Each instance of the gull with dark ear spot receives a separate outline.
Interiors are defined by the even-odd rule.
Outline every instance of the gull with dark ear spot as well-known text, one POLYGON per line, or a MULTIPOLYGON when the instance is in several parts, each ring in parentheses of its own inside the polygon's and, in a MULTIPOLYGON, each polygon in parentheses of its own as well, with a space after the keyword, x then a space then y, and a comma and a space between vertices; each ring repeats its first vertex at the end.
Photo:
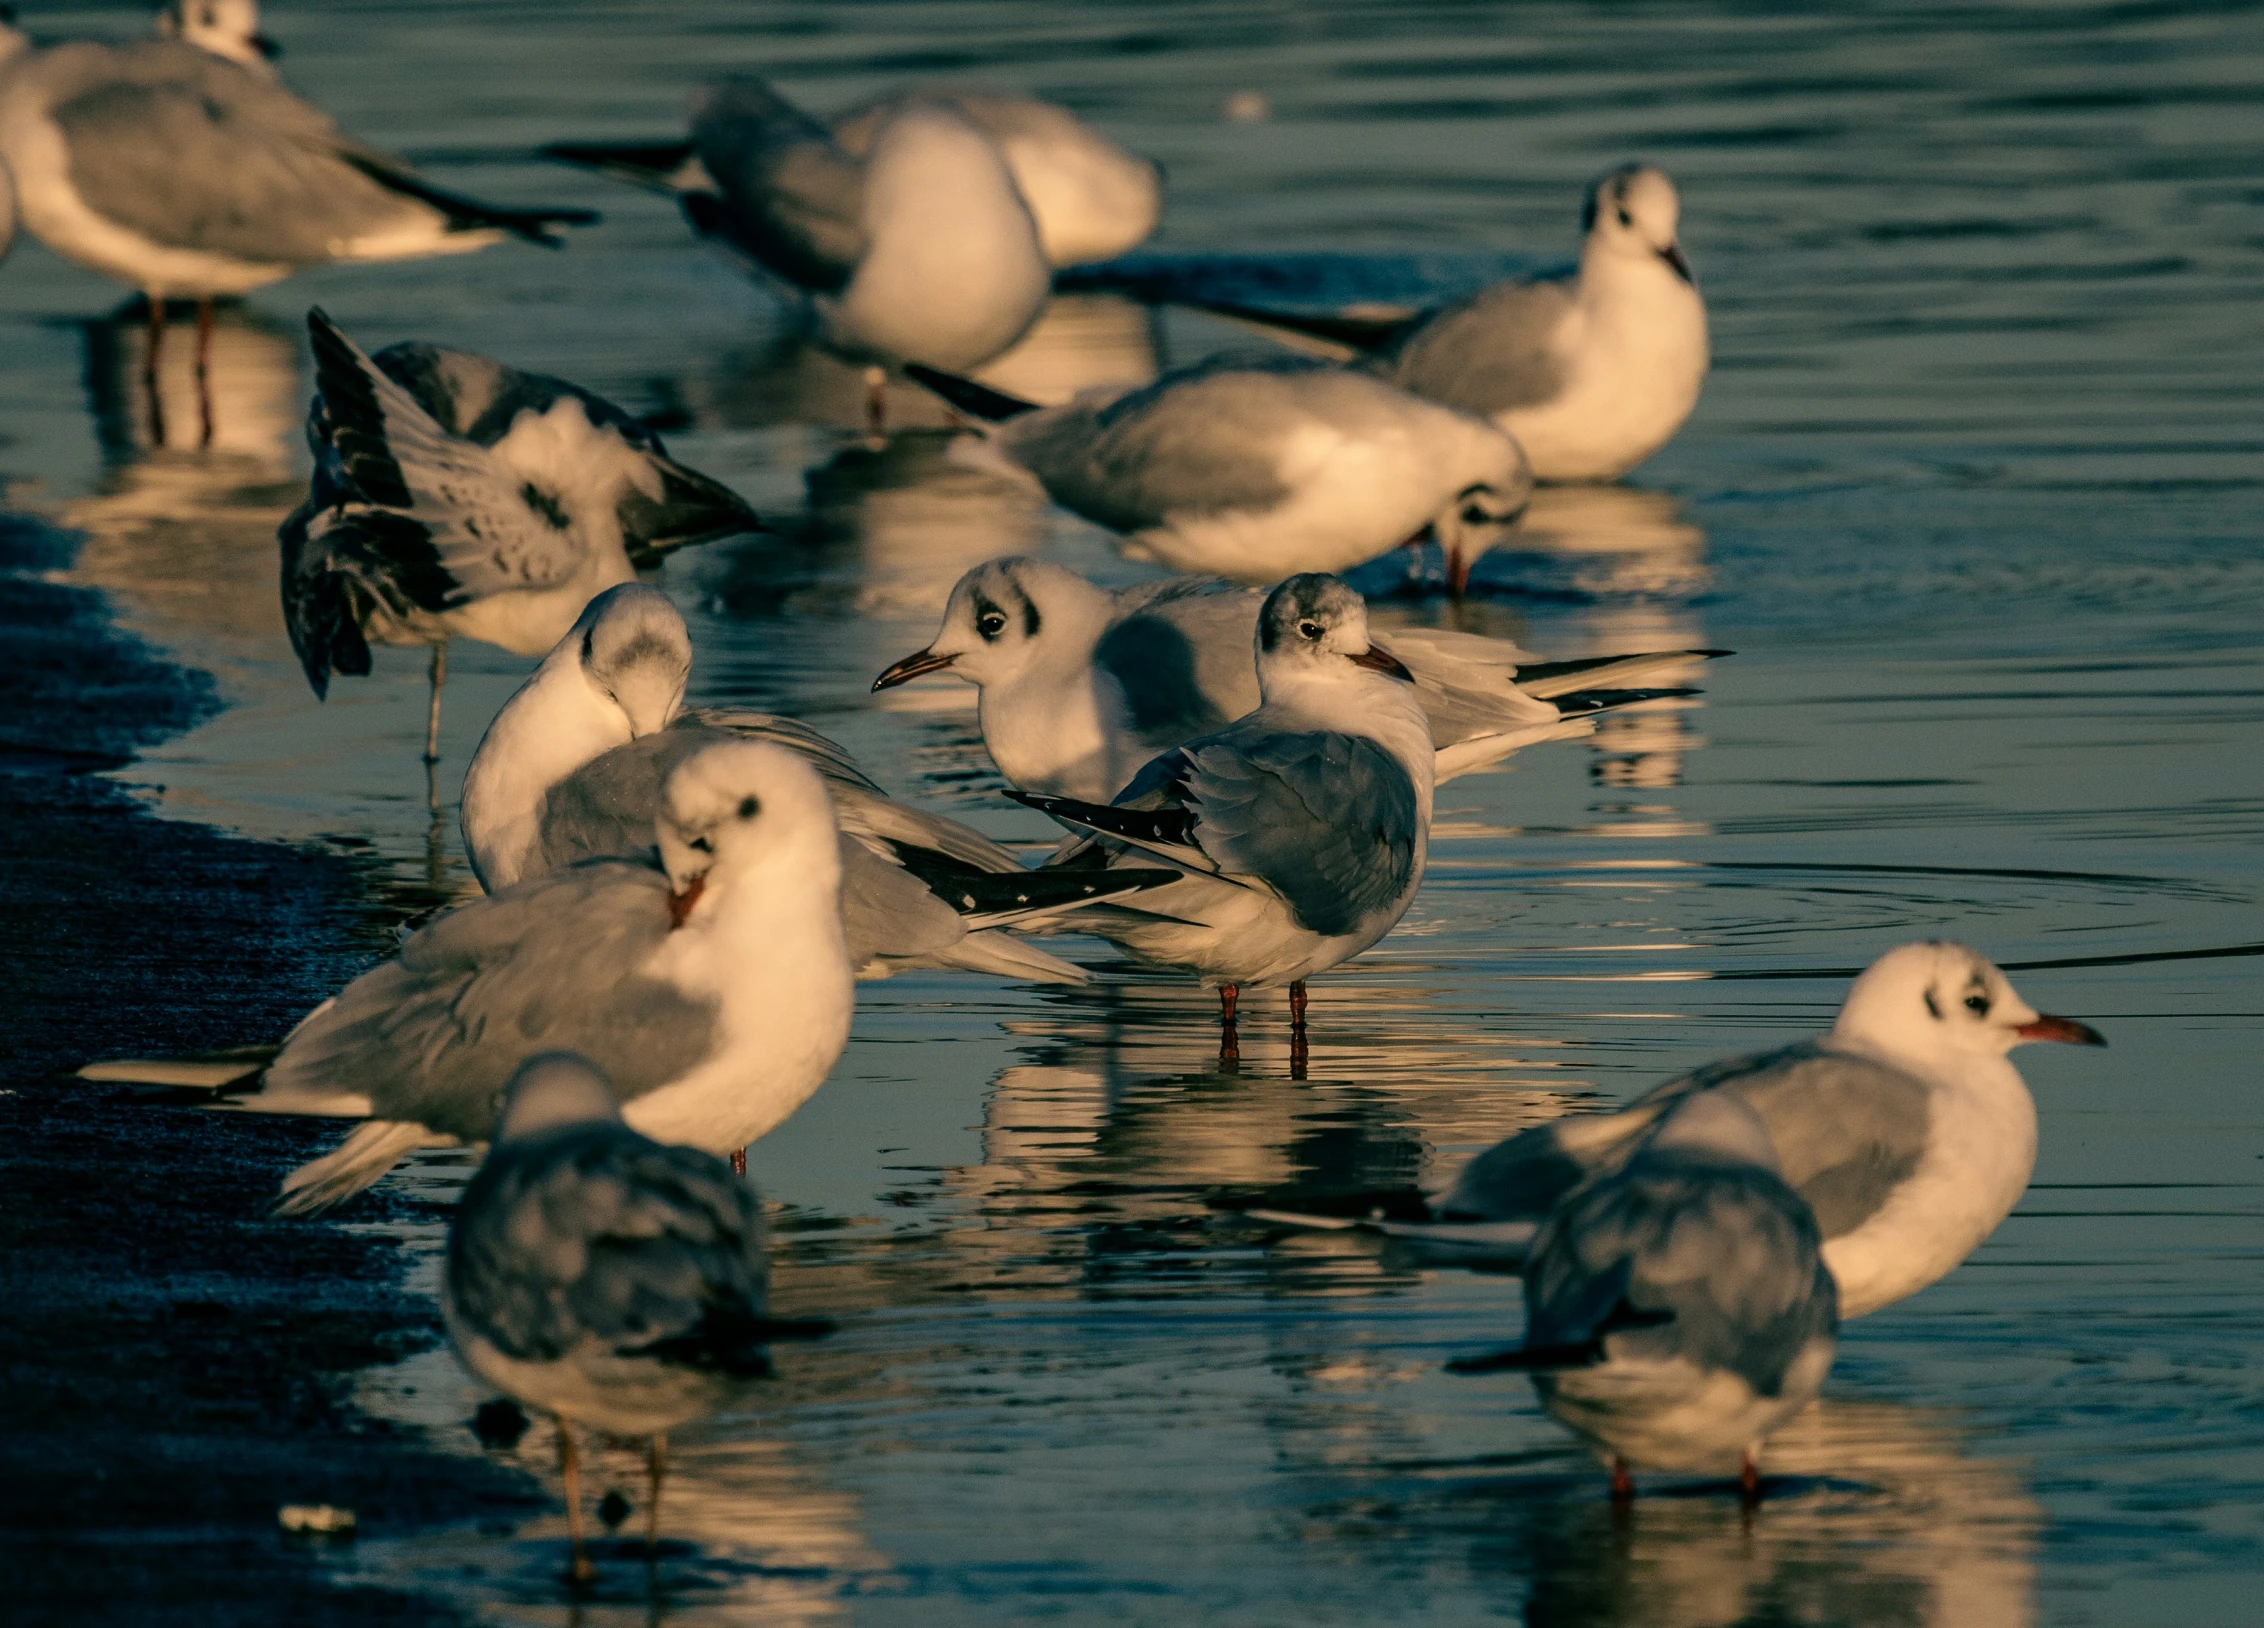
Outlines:
POLYGON ((671 459, 656 436, 620 408, 563 381, 520 372, 481 356, 416 344, 396 346, 371 359, 318 309, 308 314, 319 383, 307 430, 317 457, 309 497, 280 528, 283 604, 293 646, 318 697, 326 694, 331 673, 368 674, 371 642, 432 647, 426 757, 435 762, 446 642, 462 635, 529 657, 551 650, 595 595, 654 566, 673 549, 767 527, 735 492, 671 459))
POLYGON ((1724 1093, 1747 1106, 1766 1128, 1782 1174, 1815 1214, 1844 1317, 1859 1317, 1918 1292, 1956 1268, 1993 1232, 2026 1190, 2037 1151, 2036 1104, 2006 1053, 2020 1044, 2045 1040, 2099 1047, 2106 1042, 2085 1023, 2036 1012, 1984 955, 1962 944, 1928 940, 1891 949, 1854 980, 1833 1027, 1822 1036, 1769 1052, 1717 1062, 1665 1083, 1614 1114, 1569 1116, 1519 1134, 1473 1158, 1445 1196, 1425 1206, 1418 1195, 1359 1195, 1334 1216, 1318 1214, 1309 1194, 1266 1199, 1257 1212, 1302 1224, 1368 1228, 1517 1258, 1553 1207, 1583 1181, 1622 1162, 1661 1118, 1693 1097, 1724 1093), (1369 1211, 1387 1211, 1399 1219, 1368 1220, 1369 1211))
POLYGON ((462 1196, 449 1228, 441 1309, 451 1341, 464 1366, 489 1386, 556 1416, 577 1582, 588 1580, 574 1424, 611 1435, 651 1437, 645 1535, 648 1559, 656 1541, 669 1431, 730 1406, 772 1373, 767 1346, 831 1332, 824 1321, 773 1319, 766 1310, 768 1267, 760 1201, 731 1167, 707 1152, 653 1141, 623 1124, 612 1082, 578 1055, 549 1053, 520 1066, 506 1090, 490 1153, 462 1196))
MULTIPOLYGON (((1262 704, 1253 652, 1264 594, 1209 578, 1177 578, 1111 591, 1047 560, 1006 558, 975 567, 955 586, 934 641, 877 676, 875 691, 943 671, 978 686, 983 742, 1002 775, 1023 791, 1106 803, 1156 754, 1218 730, 1262 704)), ((1433 772, 1439 782, 1499 763, 1525 744, 1586 735, 1601 711, 1686 689, 1624 687, 1638 680, 1678 677, 1698 661, 1728 653, 1714 650, 1659 650, 1565 662, 1542 662, 1507 641, 1444 630, 1400 627, 1389 634, 1390 647, 1410 673, 1436 749, 1433 772)))
POLYGON ((1388 650, 1370 640, 1363 600, 1335 577, 1293 576, 1270 593, 1257 621, 1257 669, 1263 704, 1247 717, 1152 760, 1109 805, 1010 791, 1013 798, 1093 835, 1051 862, 1064 868, 1165 862, 1185 872, 1185 880, 1119 908, 1122 921, 1092 927, 1153 964, 1194 972, 1220 991, 1222 1017, 1232 1025, 1240 986, 1288 983, 1294 1029, 1303 1033, 1307 979, 1367 949, 1399 922, 1421 881, 1427 850, 1433 786, 1430 732, 1407 671, 1388 650))
POLYGON ((1057 924, 1086 907, 1177 880, 1175 872, 1084 874, 1027 870, 1009 851, 959 822, 895 801, 836 743, 793 719, 748 711, 682 708, 693 652, 684 619, 664 593, 643 584, 624 584, 602 593, 492 722, 465 776, 460 814, 466 849, 480 884, 492 893, 593 857, 649 854, 662 788, 676 764, 713 744, 759 739, 805 758, 827 782, 840 826, 843 917, 852 963, 866 979, 929 965, 1053 983, 1082 984, 1090 974, 1004 931, 1057 924))
POLYGON ((1767 1127, 1732 1094, 1703 1093, 1686 1100, 1659 1122, 1622 1166, 1568 1193, 1542 1223, 1523 1275, 1528 1326, 1520 1348, 1449 1363, 1457 1373, 1520 1371, 1529 1374, 1547 1411, 1590 1444, 1610 1464, 1615 1498, 1633 1497, 1632 1468, 1690 1471, 1737 1468, 1748 1501, 1759 1496, 1758 1460, 1764 1439, 1817 1397, 1836 1351, 1838 1291, 1821 1254, 1817 1222, 1807 1203, 1782 1179, 1767 1127))
POLYGON ((262 31, 258 0, 170 0, 157 11, 153 26, 158 37, 177 39, 271 79, 275 76, 273 61, 282 54, 280 45, 262 31))
POLYGON ((1089 390, 1062 407, 1039 407, 933 368, 914 366, 907 372, 987 429, 978 444, 983 460, 1035 480, 1055 503, 1127 537, 1127 550, 1178 569, 1268 584, 1297 571, 1344 571, 1396 549, 1435 539, 1447 557, 1449 591, 1462 592, 1473 560, 1507 536, 1525 508, 1534 481, 1516 441, 1484 420, 1420 398, 1383 381, 1306 357, 1224 355, 1175 370, 1144 386, 1089 390))

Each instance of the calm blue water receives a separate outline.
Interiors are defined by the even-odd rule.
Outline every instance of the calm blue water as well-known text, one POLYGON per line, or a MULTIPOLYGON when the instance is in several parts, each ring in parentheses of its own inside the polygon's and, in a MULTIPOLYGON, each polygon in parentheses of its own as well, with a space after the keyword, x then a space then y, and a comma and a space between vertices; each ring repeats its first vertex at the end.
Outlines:
MULTIPOLYGON (((2264 1558, 2264 1095, 2259 1090, 2264 580, 2264 197, 2255 166, 2264 18, 2241 7, 776 4, 552 4, 277 6, 289 78, 356 131, 475 191, 607 210, 569 249, 306 276, 257 296, 221 330, 219 451, 152 451, 130 390, 139 339, 99 321, 118 293, 27 245, 0 271, 0 472, 10 500, 86 532, 78 570, 148 636, 219 674, 235 708, 126 773, 169 813, 290 840, 370 845, 412 896, 466 886, 447 804, 478 731, 526 664, 460 647, 451 681, 437 833, 420 765, 422 656, 398 651, 318 707, 295 671, 274 605, 272 529, 303 480, 301 312, 318 301, 369 347, 412 336, 484 350, 685 421, 673 449, 791 523, 788 536, 679 556, 663 579, 694 619, 697 698, 788 709, 842 738, 889 784, 1012 838, 1045 830, 997 797, 963 687, 867 695, 872 673, 927 640, 947 586, 969 562, 1022 549, 1132 581, 1101 535, 944 461, 934 435, 863 448, 851 375, 797 347, 778 303, 690 242, 671 206, 521 156, 544 139, 668 134, 701 73, 755 67, 821 110, 920 74, 1056 96, 1170 169, 1165 249, 1565 258, 1588 177, 1637 155, 1675 174, 1720 359, 1694 423, 1626 489, 1550 493, 1464 610, 1391 603, 1567 656, 1665 641, 1731 646, 1698 705, 1658 708, 1446 789, 1429 882, 1398 933, 1316 987, 1310 1079, 1291 1080, 1278 996, 1244 1024, 1241 1072, 1218 1073, 1205 998, 1076 945, 1106 976, 1069 994, 924 975, 869 987, 837 1078, 751 1161, 781 1215, 781 1304, 844 1319, 833 1341, 789 1354, 761 1409, 686 1437, 667 1516, 669 1623, 1108 1621, 1949 1624, 2250 1622, 2264 1558), (1445 1355, 1515 1335, 1517 1287, 1335 1238, 1273 1242, 1207 1200, 1290 1179, 1365 1185, 1432 1177, 1509 1130, 1825 1024, 1847 975, 1892 942, 1937 933, 1983 946, 2038 1004, 2098 1022, 2112 1050, 2021 1054, 2045 1127, 2035 1190, 1966 1269, 1849 1331, 1824 1404, 1772 1452, 1785 1484, 1749 1524, 1719 1491, 1651 1498, 1615 1519, 1597 1473, 1514 1384, 1443 1375, 1445 1355), (1221 117, 1238 91, 1269 100, 1265 123, 1221 117)), ((562 1622, 554 1517, 517 1530, 373 1534, 342 1565, 522 1624, 562 1622)), ((1049 390, 1192 358, 1236 331, 1091 297, 1067 302, 1001 377, 1049 390)), ((367 1378, 365 1401, 466 1452, 472 1391, 440 1352, 367 1378)), ((646 1622, 642 1568, 622 1562, 581 1623, 646 1622)), ((136 7, 35 11, 49 32, 129 32, 136 7)), ((451 1155, 401 1177, 444 1193, 464 1172, 451 1155)))

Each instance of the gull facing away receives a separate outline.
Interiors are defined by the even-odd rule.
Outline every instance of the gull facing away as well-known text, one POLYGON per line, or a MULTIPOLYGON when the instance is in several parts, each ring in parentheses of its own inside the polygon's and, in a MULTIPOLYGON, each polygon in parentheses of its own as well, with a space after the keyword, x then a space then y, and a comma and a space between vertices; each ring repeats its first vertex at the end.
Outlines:
MULTIPOLYGON (((917 361, 952 369, 973 368, 1006 351, 1030 329, 1050 296, 1051 270, 1036 223, 1002 147, 966 113, 947 102, 915 97, 858 125, 864 145, 856 152, 758 78, 734 77, 707 86, 695 99, 688 146, 672 169, 649 148, 624 149, 569 143, 545 149, 547 156, 650 179, 675 193, 697 232, 720 241, 810 301, 827 344, 850 359, 877 365, 917 361)), ((877 404, 880 373, 867 379, 877 404)))
POLYGON ((1695 1471, 1738 1464, 1745 1498, 1759 1497, 1758 1462, 1763 1440, 1817 1396, 1837 1350, 1837 1288, 1822 1258, 1817 1221, 1807 1202, 1781 1178, 1769 1131, 1753 1111, 1732 1094, 1702 1093, 1687 1099, 1652 1129, 1624 1165, 1573 1189, 1543 1221, 1524 1273, 1527 1328, 1521 1347, 1448 1364, 1457 1373, 1521 1370, 1530 1375, 1546 1410, 1607 1460, 1615 1499, 1633 1497, 1632 1468, 1695 1471))
POLYGON ((1506 536, 1526 507, 1534 481, 1518 442, 1486 421, 1328 362, 1306 357, 1229 355, 1179 368, 1144 386, 1103 386, 1050 409, 916 363, 906 371, 958 409, 991 426, 976 444, 988 463, 1035 480, 1055 503, 1126 536, 1128 551, 1178 569, 1267 584, 1299 571, 1341 572, 1402 547, 1435 538, 1446 555, 1449 592, 1462 593, 1473 560, 1506 536))
MULTIPOLYGON (((20 33, 0 25, 0 158, 14 174, 25 226, 60 257, 140 291, 148 300, 150 341, 144 370, 154 381, 169 297, 197 301, 199 378, 207 371, 214 298, 238 296, 314 266, 430 257, 481 249, 508 236, 555 247, 554 226, 595 220, 583 209, 524 209, 487 204, 440 187, 401 161, 344 136, 328 117, 275 82, 271 72, 215 53, 218 36, 200 29, 198 40, 162 38, 119 44, 78 41, 32 51, 20 33)), ((205 440, 210 441, 210 401, 205 395, 205 440)))
POLYGON ((997 929, 1057 923, 1080 907, 1173 882, 1178 872, 1086 874, 1026 870, 1009 851, 958 822, 895 802, 837 744, 795 720, 753 712, 683 709, 693 649, 682 615, 660 589, 631 582, 603 592, 495 717, 469 767, 461 798, 462 831, 474 874, 491 893, 592 857, 649 853, 663 785, 676 764, 713 744, 743 739, 764 740, 805 758, 827 782, 840 828, 843 918, 851 963, 864 979, 920 966, 950 967, 1060 984, 1088 983, 1089 973, 997 929))
MULTIPOLYGON (((763 742, 735 741, 705 748, 668 775, 656 828, 659 863, 594 859, 459 906, 408 938, 397 957, 363 974, 297 1026, 241 1110, 365 1118, 339 1148, 286 1177, 277 1210, 296 1215, 328 1208, 370 1185, 414 1148, 489 1141, 502 1088, 530 1057, 567 1049, 610 1078, 628 1126, 644 1134, 734 1157, 790 1116, 821 1084, 846 1042, 855 990, 841 919, 839 839, 825 783, 802 757, 763 742)), ((94 1078, 137 1078, 130 1065, 99 1066, 94 1078)))
MULTIPOLYGON (((1105 804, 1155 755, 1220 729, 1261 705, 1254 651, 1264 594, 1210 578, 1175 578, 1111 592, 1050 561, 1019 557, 985 562, 956 583, 934 642, 890 666, 873 681, 876 692, 932 672, 948 672, 978 686, 983 742, 1002 774, 1020 790, 1105 804)), ((1714 650, 1661 651, 1544 663, 1505 641, 1442 630, 1395 629, 1390 648, 1412 676, 1436 752, 1433 771, 1438 782, 1499 762, 1524 744, 1588 734, 1594 712, 1629 702, 1688 690, 1606 688, 1685 669, 1695 661, 1728 653, 1714 650)))
POLYGON ((270 78, 274 77, 273 61, 282 54, 280 45, 263 31, 258 0, 172 0, 160 8, 152 24, 157 37, 178 39, 270 78))
POLYGON ((645 1537, 648 1559, 656 1542, 668 1431, 726 1408, 771 1373, 766 1344, 830 1333, 827 1322, 772 1320, 765 1311, 768 1266, 760 1205, 754 1191, 721 1160, 697 1149, 664 1145, 626 1127, 607 1077, 578 1056, 552 1053, 523 1064, 507 1087, 490 1153, 462 1196, 450 1223, 442 1298, 444 1322, 458 1358, 477 1379, 556 1418, 577 1583, 594 1575, 585 1549, 575 1424, 616 1436, 650 1436, 645 1537))
POLYGON ((307 433, 317 459, 308 498, 280 527, 283 606, 294 649, 318 698, 326 695, 331 673, 369 674, 371 642, 430 645, 432 656, 426 761, 435 761, 446 642, 462 635, 529 657, 550 651, 596 594, 654 566, 672 549, 766 528, 751 508, 731 490, 671 459, 657 437, 622 409, 562 380, 517 371, 481 355, 406 343, 369 358, 318 308, 308 318, 318 374, 307 433))
POLYGON ((1890 949, 1855 980, 1832 1028, 1823 1036, 1774 1051, 1721 1061, 1669 1081, 1614 1114, 1570 1116, 1520 1133, 1473 1158, 1446 1196, 1430 1206, 1408 1204, 1418 1195, 1376 1195, 1349 1202, 1360 1218, 1306 1216, 1291 1207, 1250 1213, 1297 1224, 1363 1228, 1517 1255, 1564 1194, 1595 1173, 1615 1168, 1663 1116, 1691 1098, 1722 1093, 1745 1103, 1766 1127, 1782 1175, 1814 1211, 1845 1319, 1863 1316, 1923 1289, 1956 1268, 1996 1229, 2026 1189, 2037 1152, 2036 1105, 2006 1053, 2032 1040, 2103 1046, 2104 1038, 2084 1023, 2035 1011, 1980 952, 1949 941, 1923 941, 1890 949), (1410 1219, 1366 1219, 1379 1209, 1410 1219))
POLYGON ((1491 421, 1517 439, 1541 482, 1615 480, 1651 456, 1672 437, 1694 410, 1710 360, 1706 309, 1678 240, 1679 195, 1662 170, 1629 164, 1595 181, 1583 207, 1584 240, 1577 268, 1557 277, 1500 283, 1432 312, 1360 312, 1317 318, 1218 303, 1206 307, 1335 343, 1344 354, 1369 353, 1367 369, 1405 390, 1491 421))
POLYGON ((1123 865, 1138 857, 1160 858, 1186 872, 1185 881, 1144 896, 1116 922, 1092 928, 1151 963, 1194 971, 1220 990, 1222 1019, 1232 1029, 1240 986, 1288 983, 1294 1031, 1303 1032, 1307 979, 1371 947, 1400 920, 1422 879, 1432 807, 1434 749, 1412 680, 1395 657, 1369 640, 1364 602, 1334 576, 1293 576, 1268 595, 1257 622, 1256 663, 1262 705, 1235 723, 1153 759, 1109 805, 1015 791, 1009 796, 1093 835, 1052 862, 1063 867, 1123 865))

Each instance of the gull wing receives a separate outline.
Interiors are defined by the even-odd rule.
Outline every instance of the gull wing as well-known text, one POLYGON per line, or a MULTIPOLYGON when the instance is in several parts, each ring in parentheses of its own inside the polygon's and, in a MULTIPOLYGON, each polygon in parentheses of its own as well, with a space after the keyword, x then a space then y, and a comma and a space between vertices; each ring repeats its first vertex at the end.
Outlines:
POLYGON ((682 201, 699 231, 723 237, 785 280, 815 292, 836 293, 846 286, 866 251, 863 166, 840 149, 824 126, 784 100, 760 79, 734 76, 708 89, 692 121, 692 148, 721 196, 688 191, 682 201))

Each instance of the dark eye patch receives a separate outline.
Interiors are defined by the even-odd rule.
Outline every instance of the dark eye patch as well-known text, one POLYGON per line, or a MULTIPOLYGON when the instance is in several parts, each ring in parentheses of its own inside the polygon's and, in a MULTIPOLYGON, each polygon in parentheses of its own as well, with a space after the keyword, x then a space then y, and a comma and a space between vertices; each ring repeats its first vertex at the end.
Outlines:
POLYGON ((986 596, 978 592, 974 596, 977 632, 987 642, 994 642, 1005 627, 1007 618, 1004 610, 986 596))
POLYGON ((1933 991, 1929 988, 1924 995, 1924 1003, 1931 1017, 1937 1021, 1942 1019, 1943 1013, 1940 1005, 1933 991))

